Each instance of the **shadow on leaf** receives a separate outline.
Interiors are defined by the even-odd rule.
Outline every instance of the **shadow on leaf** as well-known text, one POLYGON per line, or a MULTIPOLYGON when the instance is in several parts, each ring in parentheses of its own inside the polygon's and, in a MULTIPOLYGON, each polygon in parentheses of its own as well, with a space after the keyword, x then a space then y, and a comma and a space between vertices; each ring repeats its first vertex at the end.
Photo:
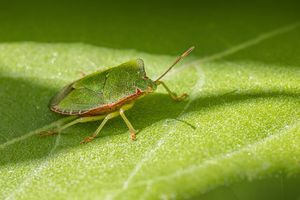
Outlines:
MULTIPOLYGON (((24 135, 31 131, 35 130, 61 118, 61 116, 50 111, 47 106, 50 98, 55 93, 57 89, 45 87, 39 84, 25 80, 6 77, 2 76, 0 80, 1 113, 0 142, 0 146, 13 139, 24 135)), ((180 102, 174 102, 165 94, 154 93, 136 102, 135 106, 130 110, 126 112, 129 119, 133 124, 136 129, 141 130, 159 121, 169 119, 176 119, 182 112, 188 101, 180 102)), ((11 163, 15 163, 38 159, 48 156, 55 143, 57 136, 44 138, 32 136, 25 139, 6 146, 0 149, 1 154, 0 165, 5 165, 11 163)), ((292 93, 281 91, 255 92, 227 93, 223 91, 216 91, 214 95, 204 96, 200 96, 193 101, 185 112, 189 112, 200 111, 204 109, 211 109, 216 106, 223 106, 229 103, 236 103, 259 98, 273 98, 280 97, 299 98, 299 94, 292 93)), ((59 145, 60 149, 67 148, 76 148, 81 145, 78 143, 85 137, 91 134, 98 126, 100 122, 93 122, 76 125, 65 130, 61 134, 64 143, 59 145)), ((121 134, 129 134, 126 126, 122 120, 118 117, 110 121, 104 128, 99 136, 94 142, 103 142, 103 138, 107 140, 114 136, 121 134)), ((183 123, 193 128, 193 124, 183 121, 178 122, 183 123)), ((137 136, 142 138, 142 133, 137 136)), ((55 154, 60 151, 54 151, 55 154)))

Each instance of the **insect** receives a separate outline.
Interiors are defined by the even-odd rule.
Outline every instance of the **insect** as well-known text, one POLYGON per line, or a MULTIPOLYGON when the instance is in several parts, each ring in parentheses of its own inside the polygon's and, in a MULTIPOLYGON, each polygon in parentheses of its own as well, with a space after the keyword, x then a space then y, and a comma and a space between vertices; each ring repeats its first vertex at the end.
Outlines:
POLYGON ((175 60, 175 62, 158 78, 154 81, 147 77, 145 72, 143 60, 139 59, 132 60, 121 65, 87 75, 80 79, 73 82, 65 87, 60 91, 50 100, 49 107, 54 112, 64 115, 74 115, 78 117, 74 120, 52 130, 41 132, 40 135, 45 136, 55 134, 75 124, 93 121, 103 121, 91 136, 85 138, 81 143, 86 143, 91 141, 96 137, 107 122, 109 120, 120 115, 130 131, 132 140, 136 139, 136 131, 129 120, 126 117, 124 112, 129 109, 134 105, 134 102, 142 97, 155 91, 158 85, 162 85, 166 90, 172 99, 179 101, 184 100, 188 95, 185 93, 178 95, 171 91, 164 82, 160 81, 179 61, 190 53, 195 47, 191 47, 175 60))

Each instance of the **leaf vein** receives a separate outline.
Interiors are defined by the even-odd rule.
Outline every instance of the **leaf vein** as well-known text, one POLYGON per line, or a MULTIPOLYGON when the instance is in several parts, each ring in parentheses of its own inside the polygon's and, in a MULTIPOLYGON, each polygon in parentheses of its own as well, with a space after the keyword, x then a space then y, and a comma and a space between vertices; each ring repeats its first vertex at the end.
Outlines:
POLYGON ((247 145, 244 147, 240 149, 235 150, 228 153, 222 154, 204 161, 204 162, 188 166, 185 168, 176 171, 168 175, 163 176, 159 176, 153 179, 137 182, 133 187, 147 184, 152 184, 163 180, 167 180, 171 178, 175 178, 185 174, 187 174, 191 173, 200 168, 206 168, 212 165, 214 165, 223 160, 232 158, 234 156, 238 154, 246 151, 250 151, 256 147, 278 138, 280 138, 285 134, 293 129, 297 128, 300 124, 299 120, 297 122, 287 127, 285 127, 281 129, 276 133, 272 134, 269 136, 263 139, 251 144, 247 145))
POLYGON ((59 133, 58 136, 56 138, 54 146, 53 146, 49 152, 48 156, 42 161, 40 165, 39 165, 30 172, 25 178, 10 194, 6 199, 6 200, 15 199, 16 194, 22 192, 26 186, 29 186, 31 182, 35 177, 39 175, 39 173, 47 167, 49 163, 49 160, 52 156, 55 151, 59 145, 61 136, 59 133))
POLYGON ((203 58, 197 59, 180 67, 174 69, 170 74, 175 74, 180 73, 183 69, 187 67, 186 65, 200 64, 220 59, 233 54, 250 47, 259 44, 264 41, 271 38, 281 34, 287 33, 294 30, 299 27, 300 23, 298 22, 292 24, 269 31, 270 32, 263 33, 255 37, 244 42, 239 44, 220 52, 203 58))

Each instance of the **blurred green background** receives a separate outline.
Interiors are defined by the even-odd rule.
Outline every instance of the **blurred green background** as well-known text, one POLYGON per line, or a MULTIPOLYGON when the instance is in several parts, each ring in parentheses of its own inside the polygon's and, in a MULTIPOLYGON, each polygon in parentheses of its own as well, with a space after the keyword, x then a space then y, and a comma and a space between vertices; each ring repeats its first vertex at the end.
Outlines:
POLYGON ((261 33, 297 22, 300 14, 298 1, 221 1, 193 1, 189 0, 183 1, 172 0, 160 1, 156 0, 150 1, 143 0, 111 1, 55 1, 1 1, 0 12, 0 42, 25 41, 50 42, 82 42, 107 47, 133 49, 154 53, 174 55, 191 45, 198 46, 195 55, 203 56, 215 53, 240 43, 261 33))

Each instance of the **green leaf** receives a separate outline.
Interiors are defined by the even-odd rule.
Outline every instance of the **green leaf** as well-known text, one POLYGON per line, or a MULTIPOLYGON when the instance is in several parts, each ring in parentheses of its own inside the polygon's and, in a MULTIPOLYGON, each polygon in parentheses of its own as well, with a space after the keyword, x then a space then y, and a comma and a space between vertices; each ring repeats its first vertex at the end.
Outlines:
MULTIPOLYGON (((300 114, 299 61, 300 47, 299 38, 300 32, 299 23, 285 23, 290 20, 280 22, 285 25, 270 28, 251 35, 235 33, 231 34, 231 29, 226 29, 224 34, 235 41, 229 48, 218 44, 210 46, 206 45, 206 37, 196 40, 198 36, 192 35, 189 41, 197 41, 201 46, 165 77, 165 82, 177 94, 185 92, 191 95, 188 100, 183 102, 173 102, 164 89, 159 87, 157 92, 139 100, 131 110, 125 112, 135 128, 139 130, 137 141, 132 142, 126 126, 120 117, 108 122, 97 139, 86 145, 79 144, 82 139, 89 135, 98 127, 100 121, 72 126, 56 136, 46 137, 39 137, 35 134, 62 124, 67 120, 49 110, 47 106, 51 97, 66 84, 81 77, 81 71, 86 74, 136 58, 144 58, 147 75, 152 78, 158 77, 174 60, 174 56, 148 52, 164 52, 159 42, 155 45, 140 44, 140 40, 136 40, 137 49, 146 49, 148 53, 142 51, 102 47, 80 43, 42 43, 35 34, 36 42, 14 42, 0 43, 0 199, 7 199, 200 199, 295 199, 300 197, 298 189, 300 182, 300 114)), ((117 40, 110 39, 108 46, 117 47, 117 40)), ((210 36, 213 30, 209 29, 207 36, 210 42, 216 38, 210 36)), ((122 47, 130 44, 121 35, 122 47)), ((170 36, 169 45, 176 40, 176 36, 170 36)), ((111 32, 107 31, 102 36, 109 38, 111 32)), ((116 27, 108 24, 107 29, 116 27)), ((253 19, 252 24, 260 23, 253 19)), ((23 31, 30 35, 30 30, 23 31)), ((181 34, 180 39, 187 37, 181 34)), ((187 43, 181 42, 180 47, 187 43)), ((79 22, 79 28, 84 25, 79 22)))

